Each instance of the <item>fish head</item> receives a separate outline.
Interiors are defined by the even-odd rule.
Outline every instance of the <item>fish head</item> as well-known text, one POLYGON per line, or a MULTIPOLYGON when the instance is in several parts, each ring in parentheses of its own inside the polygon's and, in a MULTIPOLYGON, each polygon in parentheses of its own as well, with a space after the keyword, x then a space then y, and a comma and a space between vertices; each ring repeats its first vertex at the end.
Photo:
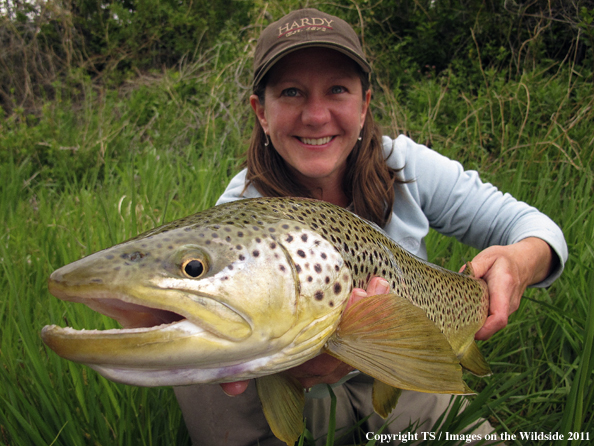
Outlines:
POLYGON ((191 220, 185 219, 156 229, 129 241, 96 253, 56 270, 49 278, 49 292, 64 300, 79 302, 118 321, 125 328, 108 330, 77 330, 52 326, 45 327, 42 332, 43 341, 62 357, 89 365, 110 379, 128 384, 154 386, 233 381, 277 372, 299 364, 317 355, 330 335, 334 332, 351 291, 351 276, 339 253, 327 242, 301 224, 279 220, 251 222, 233 220, 213 222, 213 217, 197 215, 191 220))

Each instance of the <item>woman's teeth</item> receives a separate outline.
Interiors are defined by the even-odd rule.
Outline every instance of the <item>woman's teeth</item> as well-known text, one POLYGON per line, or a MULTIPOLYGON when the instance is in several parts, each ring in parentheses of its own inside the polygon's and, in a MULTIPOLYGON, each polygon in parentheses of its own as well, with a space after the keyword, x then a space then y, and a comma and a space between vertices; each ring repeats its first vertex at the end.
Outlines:
POLYGON ((328 137, 320 138, 317 139, 313 138, 304 138, 300 137, 299 140, 305 144, 312 145, 322 145, 327 143, 331 141, 333 137, 329 136, 328 137))

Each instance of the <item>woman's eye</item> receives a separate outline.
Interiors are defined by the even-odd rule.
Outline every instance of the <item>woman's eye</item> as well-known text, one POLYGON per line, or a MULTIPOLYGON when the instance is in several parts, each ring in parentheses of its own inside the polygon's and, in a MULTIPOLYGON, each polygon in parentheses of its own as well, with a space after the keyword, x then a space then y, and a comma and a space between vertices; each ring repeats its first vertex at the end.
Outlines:
POLYGON ((296 88, 288 88, 284 90, 283 89, 282 94, 283 96, 292 97, 293 97, 297 96, 298 92, 296 88))

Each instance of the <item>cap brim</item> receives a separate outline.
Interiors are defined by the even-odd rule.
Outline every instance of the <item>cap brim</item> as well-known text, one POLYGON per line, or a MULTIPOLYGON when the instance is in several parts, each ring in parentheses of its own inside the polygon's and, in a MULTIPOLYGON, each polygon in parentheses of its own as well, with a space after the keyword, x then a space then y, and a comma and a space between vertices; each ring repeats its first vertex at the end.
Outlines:
POLYGON ((287 55, 297 50, 312 47, 321 47, 336 50, 349 57, 361 67, 365 73, 371 73, 371 66, 356 53, 347 47, 325 41, 308 41, 306 42, 301 42, 287 47, 271 58, 263 65, 259 68, 254 77, 253 86, 258 85, 270 69, 281 59, 287 55))

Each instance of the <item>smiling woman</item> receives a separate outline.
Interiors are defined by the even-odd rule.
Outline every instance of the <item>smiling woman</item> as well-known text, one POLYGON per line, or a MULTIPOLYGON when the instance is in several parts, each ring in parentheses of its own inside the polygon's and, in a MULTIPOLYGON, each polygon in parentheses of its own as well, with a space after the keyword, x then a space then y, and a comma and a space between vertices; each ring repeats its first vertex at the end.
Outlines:
POLYGON ((341 184, 347 169, 347 160, 356 144, 364 124, 370 99, 370 90, 363 91, 357 66, 350 58, 334 50, 323 48, 299 49, 286 56, 281 64, 276 64, 265 78, 266 87, 263 98, 253 94, 250 101, 265 134, 269 135, 273 148, 283 158, 293 177, 310 191, 313 197, 345 206, 350 202, 341 184))
MULTIPOLYGON (((387 235, 419 257, 427 259, 424 239, 431 228, 482 250, 469 264, 467 272, 485 280, 489 292, 488 315, 483 326, 469 335, 484 340, 506 325, 508 316, 518 308, 521 296, 528 285, 546 286, 559 276, 567 256, 567 248, 561 230, 544 214, 482 182, 477 174, 402 135, 394 139, 382 135, 371 114, 370 66, 353 29, 343 20, 314 9, 304 9, 292 12, 263 30, 255 51, 253 91, 249 101, 257 119, 247 153, 245 169, 233 179, 218 203, 264 196, 293 196, 317 198, 344 207, 382 227, 387 235)), ((258 403, 258 394, 248 380, 221 384, 226 394, 238 396, 235 400, 226 399, 218 385, 177 388, 176 395, 195 444, 220 444, 223 438, 226 445, 281 445, 270 430, 258 403), (209 414, 197 410, 207 404, 209 414)), ((307 426, 320 443, 328 429, 328 415, 331 403, 324 384, 332 384, 338 400, 336 407, 336 429, 347 428, 357 423, 370 432, 379 430, 385 422, 376 414, 361 420, 372 412, 372 380, 336 358, 322 354, 283 373, 305 388, 314 387, 305 404, 307 426)), ((398 433, 418 423, 418 432, 429 432, 444 414, 450 400, 449 396, 403 390, 399 403, 391 413, 395 400, 383 412, 396 420, 386 428, 386 432, 398 433)), ((371 274, 363 281, 349 284, 348 309, 372 295, 385 294, 397 286, 371 274)), ((379 267, 383 260, 359 245, 350 246, 347 239, 344 247, 369 260, 376 268, 376 276, 387 276, 379 267)), ((493 430, 486 421, 474 432, 485 434, 493 430)), ((340 222, 328 218, 325 222, 330 230, 340 227, 340 222)), ((358 440, 347 437, 334 444, 352 444, 358 440)), ((387 392, 397 396, 398 391, 386 385, 387 392)), ((428 297, 429 302, 437 300, 437 293, 428 297)), ((475 365, 467 363, 465 367, 472 370, 475 365)))
POLYGON ((246 158, 247 181, 266 196, 297 196, 317 198, 347 206, 361 216, 382 225, 389 219, 391 204, 394 200, 394 183, 397 179, 397 170, 385 164, 380 130, 374 122, 369 106, 371 95, 369 74, 371 69, 356 35, 350 26, 339 18, 313 10, 302 10, 289 15, 263 30, 255 55, 253 94, 249 100, 260 123, 254 127, 246 158), (291 151, 290 139, 305 154, 307 161, 316 161, 314 168, 322 169, 309 178, 281 154, 290 155, 294 163, 300 155, 291 151), (281 106, 288 119, 279 114, 281 106), (319 23, 326 24, 323 28, 312 25, 319 23), (283 138, 283 131, 293 132, 283 138))

